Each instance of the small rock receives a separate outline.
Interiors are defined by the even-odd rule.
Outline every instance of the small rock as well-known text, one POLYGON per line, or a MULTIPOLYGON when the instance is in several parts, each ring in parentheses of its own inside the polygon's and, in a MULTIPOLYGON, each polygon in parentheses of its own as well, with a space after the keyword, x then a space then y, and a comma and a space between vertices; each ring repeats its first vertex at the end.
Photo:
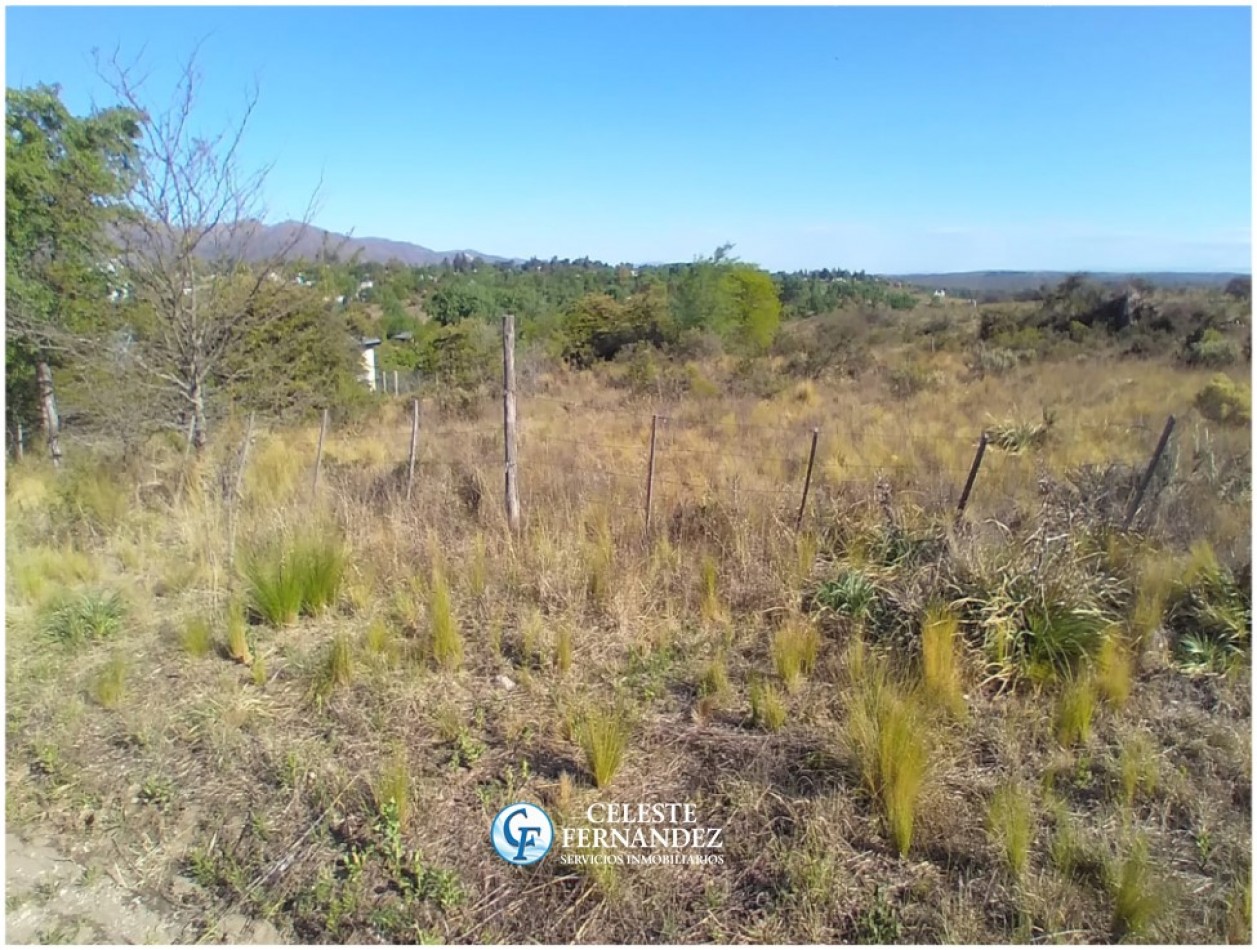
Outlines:
POLYGON ((507 690, 512 690, 516 687, 516 683, 504 674, 495 677, 495 682, 500 686, 507 690))

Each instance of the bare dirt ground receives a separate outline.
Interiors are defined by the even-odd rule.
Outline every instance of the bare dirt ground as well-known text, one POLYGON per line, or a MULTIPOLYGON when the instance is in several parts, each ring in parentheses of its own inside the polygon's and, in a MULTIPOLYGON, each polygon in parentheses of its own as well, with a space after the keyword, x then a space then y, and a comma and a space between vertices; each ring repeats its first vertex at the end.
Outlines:
MULTIPOLYGON (((173 944, 195 940, 192 920, 172 908, 160 908, 125 885, 118 870, 104 870, 86 854, 77 859, 68 856, 48 840, 28 840, 8 830, 6 834, 6 944, 66 943, 83 944, 173 944)), ((216 934, 222 941, 271 944, 279 942, 279 934, 265 922, 254 922, 232 913, 221 920, 216 934)))

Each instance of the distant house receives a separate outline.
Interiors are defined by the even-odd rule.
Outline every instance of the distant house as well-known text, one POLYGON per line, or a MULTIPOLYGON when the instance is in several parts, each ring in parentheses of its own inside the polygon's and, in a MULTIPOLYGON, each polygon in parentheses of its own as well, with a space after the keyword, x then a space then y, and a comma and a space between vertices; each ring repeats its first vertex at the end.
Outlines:
POLYGON ((373 392, 377 390, 375 348, 381 344, 381 338, 362 338, 358 341, 362 354, 362 374, 361 378, 373 392))
POLYGON ((939 290, 934 291, 933 296, 936 299, 941 300, 946 298, 946 291, 942 289, 937 289, 939 290))

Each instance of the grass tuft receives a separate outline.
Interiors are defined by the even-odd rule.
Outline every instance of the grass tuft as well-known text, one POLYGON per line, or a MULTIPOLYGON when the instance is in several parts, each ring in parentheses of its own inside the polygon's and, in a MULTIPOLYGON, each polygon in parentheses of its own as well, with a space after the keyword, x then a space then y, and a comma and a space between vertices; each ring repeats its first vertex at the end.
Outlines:
POLYGON ((245 665, 250 665, 253 661, 253 655, 248 642, 248 631, 245 614, 244 604, 238 600, 234 600, 229 604, 227 623, 227 652, 231 658, 245 665))
POLYGON ((1122 803, 1127 807, 1131 807, 1140 794, 1152 795, 1156 790, 1159 778, 1154 746, 1149 735, 1140 731, 1123 743, 1119 756, 1118 767, 1122 803))
POLYGON ((313 530, 290 544, 280 540, 273 540, 249 550, 241 560, 252 609, 268 624, 279 627, 294 623, 302 613, 313 614, 321 612, 335 603, 344 576, 345 550, 339 538, 326 532, 313 530))
POLYGON ((92 698, 104 709, 115 709, 125 695, 125 684, 127 665, 122 654, 115 654, 99 671, 92 685, 92 698))
POLYGON ((989 807, 987 818, 987 827, 994 843, 1001 853, 1009 869, 1017 880, 1021 879, 1027 866, 1033 835, 1033 817, 1030 797, 1025 790, 1016 785, 1003 785, 995 791, 989 807))
POLYGON ((410 812, 410 773, 409 766, 404 754, 398 754, 377 778, 372 790, 377 812, 383 816, 390 809, 401 828, 405 828, 410 812))
POLYGON ((440 666, 448 670, 454 670, 460 667, 463 659, 463 641, 457 622, 453 615, 448 583, 439 567, 434 567, 429 597, 429 613, 432 649, 432 656, 440 666))
POLYGON ((1117 709, 1123 708, 1127 702, 1131 693, 1133 676, 1133 656, 1117 629, 1112 628, 1098 652, 1096 662, 1095 682, 1099 694, 1108 704, 1117 709))
POLYGON ((751 684, 749 694, 753 723, 771 732, 779 731, 785 724, 787 717, 787 708, 779 693, 769 682, 756 682, 751 684))
POLYGON ((1054 729, 1056 738, 1060 745, 1067 748, 1077 744, 1085 744, 1090 738, 1092 721, 1096 700, 1096 688, 1092 679, 1084 674, 1067 682, 1058 698, 1055 714, 1054 729))
POLYGON ((348 637, 342 634, 338 634, 332 639, 328 653, 324 671, 324 685, 329 690, 336 687, 349 685, 353 679, 353 665, 352 646, 348 637))
POLYGON ((793 691, 797 689, 803 677, 810 675, 814 667, 820 645, 820 635, 814 626, 800 618, 793 618, 775 632, 772 647, 772 655, 776 669, 788 690, 793 691))
POLYGON ((916 807, 929 764, 926 719, 914 699, 892 684, 883 663, 870 663, 867 674, 853 683, 847 705, 846 742, 867 791, 881 806, 888 829, 901 855, 906 855, 911 845, 916 807))
POLYGON ((1129 853, 1119 866, 1114 892, 1113 930, 1115 938, 1139 937, 1147 934, 1158 912, 1161 901, 1151 882, 1150 864, 1146 840, 1141 835, 1136 840, 1129 853))
POLYGON ((947 608, 934 608, 927 611, 922 627, 922 677, 926 695, 943 708, 957 716, 963 714, 965 705, 957 662, 956 647, 958 618, 947 608))
POLYGON ((180 640, 183 650, 191 656, 199 658, 207 655, 213 647, 214 641, 211 624, 208 619, 202 616, 197 616, 188 621, 183 628, 180 635, 180 640))
POLYGON ((626 715, 621 710, 597 710, 587 713, 577 731, 578 739, 584 753, 587 766, 598 788, 604 788, 610 784, 622 763, 630 735, 630 726, 626 715))

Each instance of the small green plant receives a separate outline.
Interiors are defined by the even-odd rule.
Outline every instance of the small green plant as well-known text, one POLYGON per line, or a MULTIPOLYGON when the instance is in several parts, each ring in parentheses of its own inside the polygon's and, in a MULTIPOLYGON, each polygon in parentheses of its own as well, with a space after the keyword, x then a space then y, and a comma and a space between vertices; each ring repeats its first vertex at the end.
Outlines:
POLYGON ((452 610, 449 586, 440 567, 434 567, 429 599, 429 614, 431 635, 432 655, 438 664, 447 670, 454 670, 461 666, 463 658, 463 645, 462 636, 452 610))
POLYGON ((816 603, 823 608, 861 623, 869 619, 877 600, 878 591, 874 582, 859 571, 848 570, 835 579, 823 583, 818 589, 815 596, 816 603))
POLYGON ((1025 790, 1015 785, 1003 785, 995 791, 989 807, 987 818, 987 826, 994 843, 1000 851, 1014 878, 1020 880, 1027 866, 1033 835, 1033 817, 1030 798, 1025 790))
POLYGON ((1151 882, 1150 865, 1146 840, 1140 834, 1118 869, 1114 891, 1113 932, 1117 939, 1146 935, 1158 912, 1161 900, 1151 882))
POLYGON ((875 891, 873 902, 860 916, 857 921, 857 942, 862 944, 879 945, 893 945, 901 943, 901 929, 899 917, 894 908, 886 899, 880 886, 875 891))
POLYGON ((106 709, 115 709, 125 695, 125 682, 127 670, 126 659, 120 654, 115 654, 98 672, 92 686, 92 696, 99 705, 106 709))
POLYGON ((463 726, 459 725, 457 732, 452 741, 454 746, 449 764, 452 769, 457 769, 464 766, 469 768, 482 758, 487 750, 485 744, 475 737, 463 726))
POLYGON ((1067 682, 1059 695, 1055 713, 1054 726, 1055 736, 1060 745, 1067 748, 1077 744, 1085 744, 1090 738, 1092 721, 1096 700, 1096 689, 1092 679, 1084 674, 1067 682))
POLYGON ((48 638, 69 646, 78 646, 91 641, 111 638, 119 633, 125 613, 125 605, 118 592, 84 591, 58 600, 46 611, 43 622, 43 631, 48 638))
POLYGON ((180 642, 185 652, 194 657, 204 657, 212 650, 214 641, 212 630, 209 620, 202 616, 197 616, 188 621, 184 626, 180 634, 180 642))
POLYGON ((630 727, 627 716, 622 710, 594 710, 586 714, 580 726, 578 734, 587 765, 597 787, 604 788, 611 782, 622 763, 630 735, 630 727))
POLYGON ((772 655, 777 672, 788 690, 795 691, 803 677, 810 675, 814 667, 820 645, 820 634, 813 625, 802 619, 794 619, 777 630, 772 643, 772 655))
POLYGON ((1226 672, 1238 665, 1247 654, 1251 638, 1251 590, 1248 584, 1237 581, 1233 573, 1220 565, 1211 547, 1205 541, 1193 545, 1187 568, 1170 593, 1165 615, 1167 625, 1174 635, 1174 657, 1180 668, 1191 675, 1226 672))
POLYGON ((927 611, 922 626, 922 676, 924 689, 929 698, 954 715, 961 715, 965 708, 956 653, 958 618, 947 608, 934 608, 927 611))
POLYGON ((787 717, 787 709, 784 701, 773 685, 767 682, 758 681, 751 684, 749 694, 753 722, 760 727, 772 732, 779 731, 785 724, 787 717))
POLYGON ((138 798, 141 803, 153 805, 160 810, 165 810, 173 801, 175 790, 174 783, 168 778, 164 776, 150 776, 144 782, 141 787, 138 798))

